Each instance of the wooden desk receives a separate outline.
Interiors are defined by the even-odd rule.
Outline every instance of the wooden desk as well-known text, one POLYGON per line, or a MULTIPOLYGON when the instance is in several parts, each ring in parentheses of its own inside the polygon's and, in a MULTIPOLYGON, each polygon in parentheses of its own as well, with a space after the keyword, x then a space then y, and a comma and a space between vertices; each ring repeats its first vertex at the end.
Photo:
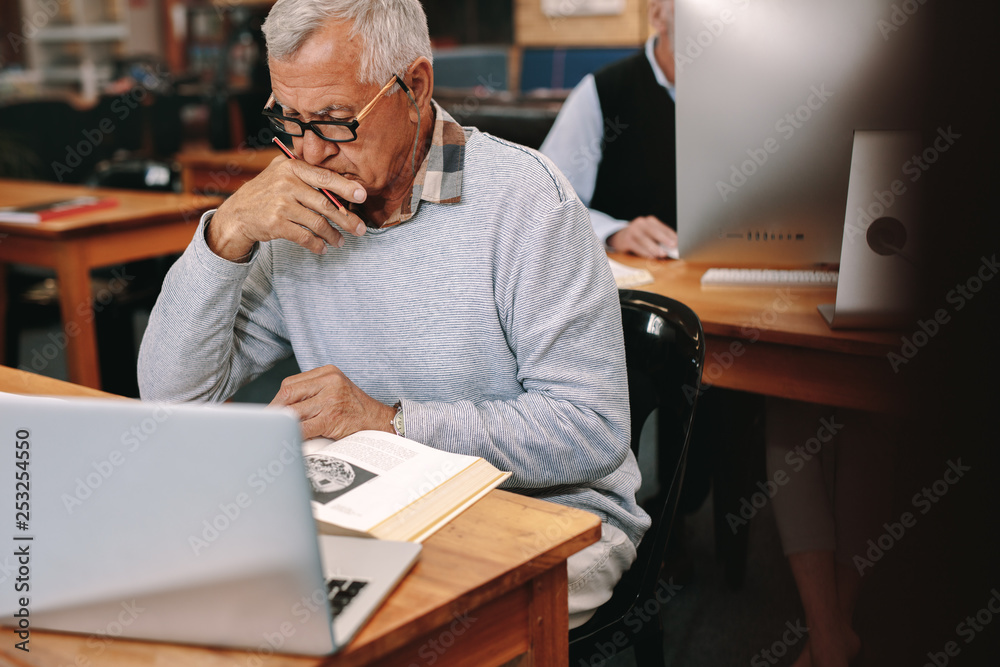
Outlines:
POLYGON ((901 334, 887 331, 830 330, 816 309, 818 304, 835 302, 836 288, 701 288, 700 279, 708 265, 671 260, 648 260, 616 253, 611 258, 629 265, 648 269, 654 277, 655 283, 635 288, 674 298, 691 307, 701 319, 706 338, 706 356, 703 380, 710 385, 773 396, 844 407, 878 411, 901 412, 904 407, 906 389, 886 358, 888 351, 899 352, 901 334))
MULTIPOLYGON (((159 193, 90 188, 34 181, 5 180, 0 180, 0 206, 18 206, 88 194, 99 194, 117 199, 118 206, 36 224, 0 224, 0 264, 16 262, 54 268, 57 274, 63 327, 59 340, 65 344, 69 377, 74 382, 96 388, 100 386, 90 275, 93 268, 143 259, 181 251, 187 246, 203 212, 218 205, 222 199, 186 194, 159 193)), ((4 267, 0 265, 0 318, 5 318, 7 293, 4 267)), ((0 332, 0 350, 3 350, 3 332, 0 332)))
MULTIPOLYGON (((15 649, 11 629, 0 628, 0 663, 20 666, 165 664, 186 666, 334 667, 426 665, 431 658, 439 667, 503 665, 513 660, 523 666, 555 667, 568 665, 568 630, 566 558, 600 538, 600 519, 589 513, 501 491, 493 491, 426 541, 419 562, 347 648, 328 658, 309 658, 74 635, 32 630, 29 654, 15 649)), ((94 396, 100 392, 0 366, 0 391, 94 396)))
POLYGON ((181 165, 184 192, 213 195, 230 194, 265 169, 280 152, 277 147, 254 150, 246 147, 234 150, 216 151, 206 148, 189 148, 176 155, 174 159, 181 165))

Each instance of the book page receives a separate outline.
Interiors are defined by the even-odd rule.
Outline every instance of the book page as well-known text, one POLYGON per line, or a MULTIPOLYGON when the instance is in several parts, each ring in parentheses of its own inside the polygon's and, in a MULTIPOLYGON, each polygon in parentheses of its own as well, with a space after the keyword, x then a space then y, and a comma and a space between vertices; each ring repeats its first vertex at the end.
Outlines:
POLYGON ((617 287, 621 289, 652 283, 654 282, 652 274, 646 269, 635 268, 621 263, 610 258, 608 259, 617 287))
POLYGON ((352 530, 365 532, 473 464, 477 457, 444 452, 395 435, 377 431, 362 431, 337 441, 311 441, 304 446, 307 474, 312 485, 314 514, 317 519, 352 530))

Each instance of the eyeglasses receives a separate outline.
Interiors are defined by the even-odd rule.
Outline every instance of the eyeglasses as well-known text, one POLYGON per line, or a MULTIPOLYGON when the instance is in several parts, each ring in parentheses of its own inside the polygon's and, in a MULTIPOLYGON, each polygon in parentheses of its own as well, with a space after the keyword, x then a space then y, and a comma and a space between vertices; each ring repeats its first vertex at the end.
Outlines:
POLYGON ((375 97, 352 120, 346 121, 331 120, 327 121, 314 121, 308 122, 284 116, 272 110, 276 103, 273 93, 269 96, 267 103, 261 113, 270 119, 271 125, 277 130, 293 137, 303 137, 307 128, 324 140, 338 143, 355 141, 357 137, 357 129, 361 122, 370 112, 392 85, 398 83, 403 90, 407 89, 401 78, 394 73, 393 78, 386 83, 375 97))

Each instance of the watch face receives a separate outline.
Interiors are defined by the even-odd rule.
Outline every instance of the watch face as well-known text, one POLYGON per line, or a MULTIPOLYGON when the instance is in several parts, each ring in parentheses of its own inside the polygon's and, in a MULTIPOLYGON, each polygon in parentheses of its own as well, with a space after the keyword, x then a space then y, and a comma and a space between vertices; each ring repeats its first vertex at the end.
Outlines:
POLYGON ((393 425, 398 434, 405 437, 403 414, 402 409, 399 409, 396 414, 393 420, 393 425))

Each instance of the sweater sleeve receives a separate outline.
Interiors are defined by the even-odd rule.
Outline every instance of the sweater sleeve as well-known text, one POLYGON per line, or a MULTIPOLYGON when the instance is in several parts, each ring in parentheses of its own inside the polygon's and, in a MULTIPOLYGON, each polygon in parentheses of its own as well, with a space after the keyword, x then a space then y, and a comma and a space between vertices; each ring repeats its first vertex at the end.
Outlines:
POLYGON ((539 219, 524 227, 524 235, 502 247, 495 282, 497 305, 509 347, 516 356, 521 395, 477 402, 402 402, 408 437, 442 449, 480 456, 513 473, 509 488, 539 488, 590 484, 619 470, 629 451, 629 407, 620 311, 617 290, 605 256, 590 229, 587 210, 575 196, 561 198, 539 219))
POLYGON ((138 361, 138 380, 142 399, 168 401, 221 401, 227 399, 239 388, 291 354, 278 303, 270 284, 271 257, 269 244, 262 244, 246 264, 230 262, 213 254, 205 240, 205 230, 213 212, 205 213, 190 245, 168 273, 143 338, 138 361))

